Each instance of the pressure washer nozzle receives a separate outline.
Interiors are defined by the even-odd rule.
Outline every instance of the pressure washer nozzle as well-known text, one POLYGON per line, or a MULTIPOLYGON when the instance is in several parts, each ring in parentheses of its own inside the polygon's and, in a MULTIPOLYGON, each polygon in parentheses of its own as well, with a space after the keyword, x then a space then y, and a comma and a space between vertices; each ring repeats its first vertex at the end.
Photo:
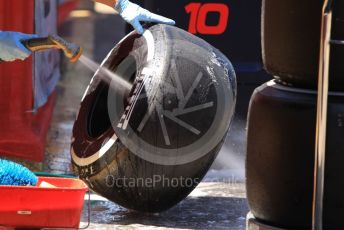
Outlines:
POLYGON ((82 47, 79 46, 73 43, 71 43, 67 41, 56 35, 49 35, 48 37, 40 38, 35 38, 23 41, 22 42, 29 50, 33 52, 46 50, 49 49, 60 49, 64 52, 65 56, 69 58, 71 62, 75 62, 78 61, 81 56, 83 51, 82 47))

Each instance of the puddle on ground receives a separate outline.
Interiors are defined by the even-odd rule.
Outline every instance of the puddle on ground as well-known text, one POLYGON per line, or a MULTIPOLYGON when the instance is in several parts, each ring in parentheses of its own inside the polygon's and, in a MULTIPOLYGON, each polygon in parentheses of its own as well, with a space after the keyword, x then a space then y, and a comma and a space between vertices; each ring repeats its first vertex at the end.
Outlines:
MULTIPOLYGON (((147 214, 130 211, 100 197, 94 196, 91 202, 92 207, 91 224, 90 229, 112 229, 119 227, 135 229, 150 229, 154 227, 182 229, 229 229, 234 230, 245 229, 246 214, 249 212, 245 196, 244 183, 233 184, 229 183, 206 183, 201 183, 199 187, 186 199, 170 210, 157 214, 147 214)), ((87 220, 87 216, 85 212, 82 219, 84 224, 87 220)))

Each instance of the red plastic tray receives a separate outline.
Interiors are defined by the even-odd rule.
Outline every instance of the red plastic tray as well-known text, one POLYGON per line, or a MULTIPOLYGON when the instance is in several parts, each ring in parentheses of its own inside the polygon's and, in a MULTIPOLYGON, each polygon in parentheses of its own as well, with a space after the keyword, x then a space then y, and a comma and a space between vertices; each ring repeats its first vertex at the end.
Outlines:
POLYGON ((78 228, 83 207, 85 193, 89 190, 86 184, 80 180, 76 179, 39 177, 39 181, 44 181, 56 187, 56 188, 27 187, 5 186, 0 186, 0 226, 20 228, 78 228))

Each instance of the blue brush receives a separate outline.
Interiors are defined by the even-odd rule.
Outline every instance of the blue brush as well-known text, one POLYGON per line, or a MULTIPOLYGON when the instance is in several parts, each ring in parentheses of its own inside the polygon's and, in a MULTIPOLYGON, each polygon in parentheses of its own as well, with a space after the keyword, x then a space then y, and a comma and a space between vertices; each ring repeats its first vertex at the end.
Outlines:
POLYGON ((38 181, 38 179, 35 174, 25 167, 19 164, 9 161, 0 159, 0 185, 15 186, 28 186, 26 185, 36 186, 38 181))

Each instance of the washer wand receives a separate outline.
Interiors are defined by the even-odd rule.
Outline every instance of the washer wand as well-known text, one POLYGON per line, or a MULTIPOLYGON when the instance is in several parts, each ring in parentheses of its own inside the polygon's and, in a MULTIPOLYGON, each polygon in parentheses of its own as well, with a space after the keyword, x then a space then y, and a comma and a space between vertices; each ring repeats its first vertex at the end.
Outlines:
POLYGON ((69 58, 72 63, 77 62, 81 56, 83 51, 83 48, 73 43, 71 43, 67 41, 56 35, 49 35, 48 37, 36 38, 31 39, 22 41, 23 45, 28 49, 33 52, 43 51, 49 49, 60 49, 64 52, 65 56, 69 58))

